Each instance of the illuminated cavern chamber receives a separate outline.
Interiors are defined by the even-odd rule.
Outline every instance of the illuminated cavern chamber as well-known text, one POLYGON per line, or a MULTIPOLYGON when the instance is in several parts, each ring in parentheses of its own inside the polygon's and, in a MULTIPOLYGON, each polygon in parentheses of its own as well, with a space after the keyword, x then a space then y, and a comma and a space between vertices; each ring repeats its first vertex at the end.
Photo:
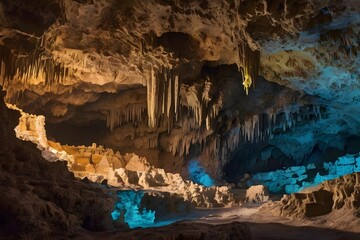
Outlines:
POLYGON ((117 192, 118 200, 112 213, 114 221, 126 222, 130 227, 142 227, 157 226, 161 210, 153 205, 164 195, 166 199, 181 198, 185 206, 172 208, 186 212, 187 207, 231 207, 235 200, 232 193, 262 183, 274 194, 294 193, 327 180, 359 170, 358 147, 351 147, 351 135, 358 135, 360 128, 357 118, 359 102, 358 85, 358 14, 341 15, 340 11, 355 11, 339 3, 332 7, 300 5, 296 0, 291 7, 288 1, 276 6, 265 1, 255 6, 249 1, 195 1, 189 8, 188 3, 179 1, 142 1, 125 1, 116 5, 100 0, 103 11, 99 11, 99 1, 64 1, 53 4, 59 7, 53 16, 44 17, 47 26, 40 32, 18 30, 17 21, 4 21, 1 14, 8 6, 0 4, 0 20, 8 24, 0 37, 0 79, 7 93, 6 101, 23 109, 16 133, 19 138, 35 143, 47 161, 65 160, 69 170, 78 178, 104 184, 127 192, 117 192), (45 135, 45 117, 52 127, 45 135), (124 6, 129 14, 122 14, 124 6), (159 17, 158 10, 165 15, 159 17))
MULTIPOLYGON (((80 178, 86 178, 98 183, 105 181, 108 185, 120 188, 131 188, 154 191, 161 191, 173 193, 199 207, 227 207, 232 205, 234 201, 231 191, 228 187, 221 187, 225 168, 235 159, 234 154, 244 154, 239 149, 249 144, 267 146, 267 141, 271 142, 282 141, 281 137, 289 132, 303 129, 312 124, 319 128, 330 121, 329 116, 332 112, 327 107, 303 102, 286 101, 278 106, 259 114, 253 114, 247 119, 220 109, 228 104, 227 98, 209 78, 205 78, 199 83, 178 83, 179 79, 173 70, 163 68, 158 74, 151 72, 149 83, 152 87, 140 90, 135 95, 131 92, 122 94, 109 94, 95 102, 91 107, 105 117, 109 131, 108 136, 116 135, 122 128, 127 129, 131 126, 145 128, 148 132, 156 126, 166 133, 160 134, 155 131, 152 138, 147 139, 146 149, 151 150, 159 148, 163 151, 171 153, 170 157, 182 157, 186 167, 172 169, 183 171, 182 176, 154 166, 146 159, 133 154, 123 154, 95 144, 89 147, 81 146, 70 146, 46 139, 43 117, 22 113, 22 129, 17 131, 19 137, 36 143, 43 152, 43 156, 48 160, 53 161, 60 159, 68 162, 69 170, 80 178), (131 100, 143 95, 147 97, 146 101, 122 104, 122 96, 129 96, 131 100), (107 98, 119 104, 113 109, 106 109, 108 102, 107 98), (152 109, 158 109, 148 117, 149 100, 152 109), (197 153, 196 160, 187 159, 189 155, 197 153), (214 132, 214 125, 223 131, 214 132)), ((287 157, 282 159, 274 168, 266 163, 264 168, 254 169, 250 178, 240 186, 244 188, 252 185, 263 184, 268 187, 271 193, 292 193, 342 175, 356 171, 357 165, 352 168, 346 164, 324 164, 320 171, 314 165, 303 164, 299 159, 287 157)), ((142 208, 139 204, 145 193, 130 191, 119 195, 119 201, 115 206, 112 215, 114 221, 123 221, 131 227, 151 227, 176 221, 176 217, 158 222, 155 210, 142 208)), ((267 83, 263 80, 259 80, 257 85, 260 89, 268 87, 284 90, 281 87, 267 83)), ((297 139, 300 143, 310 141, 309 147, 313 147, 312 136, 308 137, 307 133, 297 139)), ((246 172, 241 167, 231 169, 237 173, 235 185, 246 172)), ((304 157, 311 149, 301 150, 299 156, 304 157)), ((251 102, 251 95, 256 93, 251 93, 243 98, 251 102)), ((234 79, 226 83, 233 87, 234 79)), ((233 65, 224 69, 234 69, 233 65)), ((291 149, 283 149, 293 154, 291 149)), ((249 163, 248 168, 254 167, 249 163)))
MULTIPOLYGON (((189 161, 187 170, 192 181, 199 184, 188 183, 178 175, 166 173, 162 170, 152 167, 145 159, 132 154, 121 155, 117 152, 102 147, 95 144, 89 147, 81 146, 69 146, 46 140, 45 121, 44 116, 29 115, 20 110, 21 116, 19 125, 15 130, 18 138, 34 142, 42 152, 44 157, 51 162, 60 159, 68 161, 69 170, 74 172, 76 176, 81 178, 85 177, 95 182, 107 181, 110 186, 169 192, 189 202, 179 209, 190 209, 192 205, 203 207, 230 206, 233 202, 231 194, 226 187, 212 187, 215 183, 207 173, 205 168, 195 159, 189 161)), ((314 186, 326 180, 333 179, 342 175, 358 171, 357 155, 341 157, 333 163, 323 163, 322 168, 327 171, 320 173, 319 164, 310 164, 306 166, 294 166, 284 170, 280 169, 274 172, 253 174, 251 179, 246 182, 247 186, 254 184, 264 184, 273 193, 293 193, 305 188, 314 186)), ((156 211, 151 208, 147 209, 141 205, 142 199, 147 193, 140 191, 130 191, 118 192, 119 200, 116 204, 111 215, 114 221, 123 221, 132 228, 139 227, 153 227, 165 225, 181 219, 179 211, 175 206, 178 216, 174 215, 170 218, 156 218, 156 211)), ((327 117, 318 110, 311 110, 312 120, 316 122, 321 118, 327 117)), ((285 119, 286 114, 282 114, 278 120, 285 119)), ((282 124, 278 126, 284 131, 290 127, 284 128, 282 124)), ((159 203, 159 199, 154 198, 152 201, 159 203)), ((16 106, 7 105, 16 110, 16 106)), ((296 125, 296 121, 289 123, 296 125)), ((169 195, 165 198, 172 199, 169 195)), ((301 116, 295 118, 301 120, 301 116)), ((318 109, 314 107, 310 109, 318 109)))

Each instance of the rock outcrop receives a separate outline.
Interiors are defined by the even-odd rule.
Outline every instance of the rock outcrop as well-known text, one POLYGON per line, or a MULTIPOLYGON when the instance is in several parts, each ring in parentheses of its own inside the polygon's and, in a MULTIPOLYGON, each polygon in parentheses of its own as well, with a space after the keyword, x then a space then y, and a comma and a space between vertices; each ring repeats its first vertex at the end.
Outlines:
POLYGON ((247 189, 245 197, 245 202, 256 203, 267 202, 269 199, 269 195, 268 190, 265 186, 261 185, 255 185, 257 186, 252 186, 248 189, 247 189))
MULTIPOLYGON (((85 183, 74 178, 73 174, 69 172, 65 164, 59 162, 53 163, 45 161, 36 147, 31 143, 26 143, 16 138, 14 130, 21 116, 18 111, 10 110, 0 100, 0 117, 1 121, 0 140, 1 145, 0 152, 0 189, 1 193, 0 206, 0 216, 1 220, 0 231, 0 239, 37 239, 50 238, 54 234, 65 231, 78 231, 83 228, 93 231, 113 229, 110 215, 117 197, 109 195, 109 191, 92 184, 85 183)), ((31 129, 35 125, 30 125, 31 129)))
POLYGON ((47 140, 45 126, 45 117, 28 114, 19 109, 15 106, 8 104, 9 107, 20 112, 19 124, 15 129, 17 138, 35 143, 45 159, 52 162, 57 161, 66 161, 68 166, 69 171, 73 172, 75 176, 81 179, 86 178, 94 182, 100 183, 105 180, 108 185, 120 189, 138 189, 159 191, 172 193, 177 195, 199 207, 220 207, 231 206, 234 202, 232 194, 226 186, 221 186, 205 187, 184 179, 178 174, 167 173, 162 169, 156 168, 150 165, 145 158, 137 156, 136 154, 128 154, 122 155, 118 152, 94 144, 90 147, 80 146, 69 146, 47 140))
POLYGON ((289 195, 285 195, 281 200, 279 209, 281 216, 294 217, 312 217, 324 215, 336 210, 352 210, 354 214, 360 207, 360 195, 359 191, 360 185, 359 186, 360 173, 354 173, 332 180, 326 181, 314 189, 310 189, 303 193, 296 193, 289 195))

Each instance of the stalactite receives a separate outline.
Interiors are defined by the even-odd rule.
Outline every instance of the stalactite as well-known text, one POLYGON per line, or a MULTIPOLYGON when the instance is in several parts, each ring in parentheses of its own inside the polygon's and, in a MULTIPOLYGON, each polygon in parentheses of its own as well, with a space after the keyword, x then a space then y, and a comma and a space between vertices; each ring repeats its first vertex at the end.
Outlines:
POLYGON ((157 82, 155 76, 155 72, 153 68, 154 67, 151 67, 150 74, 147 84, 147 101, 148 105, 147 109, 148 113, 148 125, 151 127, 155 127, 156 123, 156 102, 157 90, 156 92, 157 82))
POLYGON ((178 119, 178 115, 179 101, 179 76, 175 76, 174 91, 174 110, 175 112, 176 120, 178 119))
POLYGON ((260 64, 260 52, 257 50, 253 51, 248 45, 247 43, 243 42, 242 43, 238 45, 239 57, 238 67, 241 68, 243 85, 247 95, 248 95, 248 91, 250 87, 253 83, 256 78, 257 78, 260 64))
POLYGON ((111 109, 106 113, 107 121, 107 127, 111 130, 109 131, 113 131, 115 127, 121 126, 124 123, 137 123, 142 122, 143 118, 143 116, 146 110, 144 106, 140 104, 131 104, 126 107, 127 108, 115 109, 111 109))
POLYGON ((219 96, 216 102, 212 105, 211 110, 209 114, 210 119, 214 119, 215 118, 218 116, 219 112, 223 105, 223 95, 221 91, 219 95, 219 96))
POLYGON ((71 70, 62 64, 57 62, 51 58, 45 58, 43 52, 38 48, 31 53, 26 56, 17 56, 12 53, 9 49, 4 46, 0 46, 0 75, 3 85, 8 81, 12 81, 15 77, 24 83, 43 82, 47 87, 51 88, 55 85, 60 83, 71 74, 71 70))
POLYGON ((147 98, 148 120, 148 126, 153 128, 160 126, 166 126, 169 132, 171 131, 174 121, 176 121, 178 117, 179 111, 179 77, 174 69, 172 69, 165 67, 163 67, 158 70, 151 68, 149 76, 146 83, 147 89, 147 98))
POLYGON ((207 80, 206 80, 204 85, 204 89, 202 95, 202 102, 205 103, 206 108, 207 107, 209 102, 211 101, 211 99, 209 95, 209 94, 211 87, 211 82, 207 80))
POLYGON ((244 121, 241 125, 241 129, 240 133, 243 138, 243 141, 256 142, 262 141, 268 138, 272 138, 273 136, 272 132, 276 129, 280 130, 284 132, 293 127, 299 122, 305 119, 310 120, 312 119, 317 120, 323 118, 322 107, 317 105, 312 105, 301 108, 296 105, 289 105, 291 106, 284 107, 283 110, 275 114, 274 113, 255 115, 248 119, 244 121))
MULTIPOLYGON (((200 149, 203 149, 206 145, 208 134, 207 132, 202 129, 198 129, 190 131, 182 131, 186 129, 183 128, 181 129, 175 129, 172 135, 170 136, 163 136, 159 139, 159 143, 162 149, 168 152, 171 152, 174 156, 176 155, 183 156, 189 154, 190 147, 194 144, 198 144, 200 147, 200 149)), ((186 121, 184 116, 184 120, 186 123, 187 119, 186 121)))
POLYGON ((218 159, 220 163, 220 166, 224 166, 227 160, 234 150, 238 147, 240 143, 249 142, 257 142, 264 141, 273 137, 273 131, 286 131, 295 126, 296 122, 312 119, 317 120, 323 118, 327 112, 322 106, 314 105, 300 107, 295 104, 283 108, 283 110, 275 114, 274 113, 255 115, 248 119, 238 126, 236 126, 229 130, 225 138, 215 137, 217 140, 215 145, 215 142, 208 141, 202 152, 204 156, 211 158, 218 159))
POLYGON ((181 85, 180 96, 180 104, 183 108, 187 109, 189 119, 192 118, 195 124, 198 128, 203 126, 204 119, 205 123, 206 129, 210 130, 210 124, 211 120, 215 118, 218 115, 223 103, 223 96, 220 91, 218 98, 214 100, 210 97, 209 93, 211 85, 209 81, 205 81, 204 86, 197 85, 193 85, 189 86, 184 84, 181 85), (202 93, 198 89, 203 89, 202 93))
POLYGON ((149 149, 157 149, 158 147, 158 135, 157 135, 154 137, 149 139, 149 149))

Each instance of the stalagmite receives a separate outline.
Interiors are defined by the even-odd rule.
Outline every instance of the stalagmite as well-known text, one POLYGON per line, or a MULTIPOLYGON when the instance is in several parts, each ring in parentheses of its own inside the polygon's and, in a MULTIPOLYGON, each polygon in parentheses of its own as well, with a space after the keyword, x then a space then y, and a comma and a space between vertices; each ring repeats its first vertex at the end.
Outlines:
MULTIPOLYGON (((45 118, 42 116, 31 115, 26 113, 14 106, 8 104, 8 107, 21 112, 21 116, 19 123, 15 130, 18 138, 35 143, 42 152, 43 157, 49 161, 66 161, 69 169, 74 173, 75 177, 83 179, 85 177, 91 181, 99 183, 106 179, 109 186, 127 189, 142 189, 152 191, 168 192, 174 194, 195 205, 201 207, 220 207, 231 206, 234 201, 233 196, 227 187, 204 187, 184 179, 178 174, 169 173, 162 169, 156 168, 150 165, 145 158, 140 157, 132 153, 123 155, 110 149, 94 144, 88 147, 84 146, 69 146, 47 140, 45 129, 45 118), (214 194, 216 191, 217 197, 211 198, 214 194)), ((190 135, 188 140, 183 141, 183 151, 188 152, 190 144, 194 141, 190 135)), ((158 136, 156 137, 149 144, 156 149, 158 136)), ((201 138, 201 133, 196 137, 201 138)))

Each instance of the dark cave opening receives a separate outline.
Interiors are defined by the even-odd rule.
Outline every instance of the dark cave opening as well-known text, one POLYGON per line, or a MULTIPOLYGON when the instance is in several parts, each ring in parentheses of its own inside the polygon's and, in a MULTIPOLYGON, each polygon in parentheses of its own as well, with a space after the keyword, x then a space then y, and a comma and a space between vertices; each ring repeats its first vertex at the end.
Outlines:
POLYGON ((47 135, 49 140, 56 141, 66 144, 77 146, 86 145, 84 146, 89 146, 93 143, 98 143, 104 136, 108 132, 108 128, 106 126, 106 122, 99 120, 94 120, 90 122, 79 124, 75 124, 70 121, 63 122, 59 123, 46 123, 46 127, 47 135))

